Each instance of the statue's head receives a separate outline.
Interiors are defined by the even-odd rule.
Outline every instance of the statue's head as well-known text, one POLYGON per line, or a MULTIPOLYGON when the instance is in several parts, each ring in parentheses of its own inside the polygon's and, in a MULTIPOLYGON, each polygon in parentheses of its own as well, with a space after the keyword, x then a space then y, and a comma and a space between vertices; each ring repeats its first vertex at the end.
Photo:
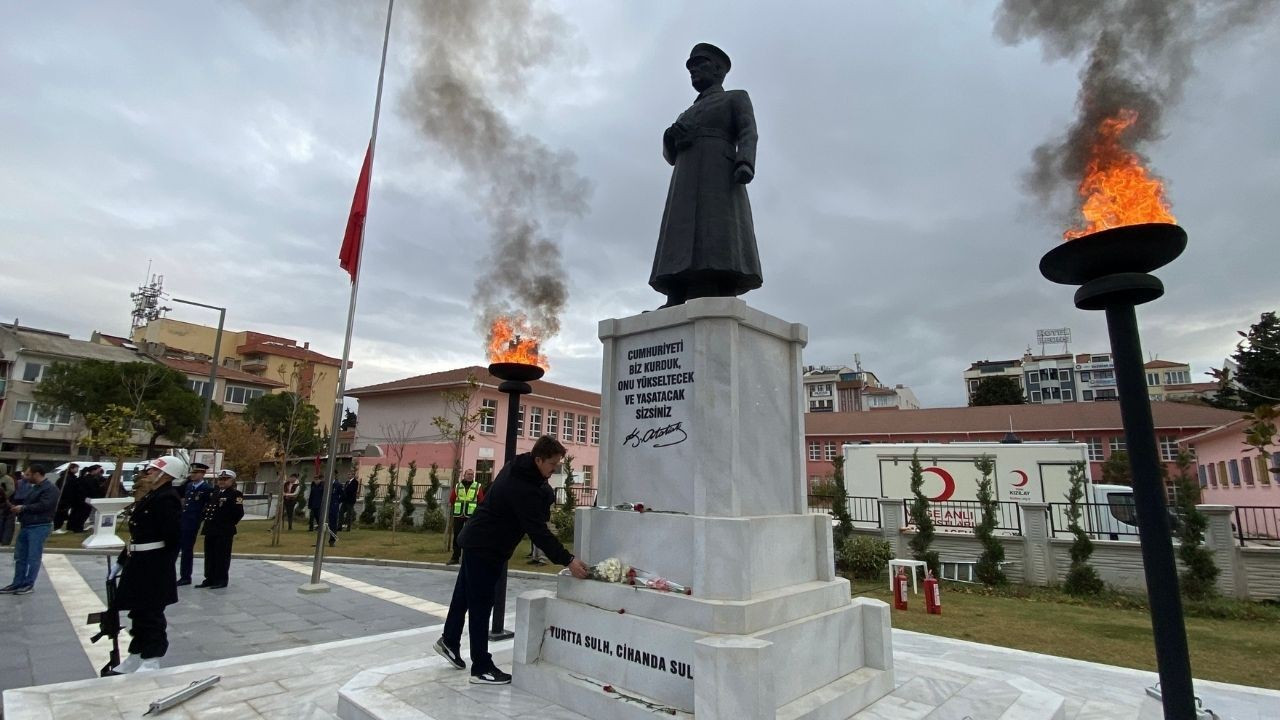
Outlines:
POLYGON ((689 71, 693 87, 700 92, 716 85, 722 84, 731 66, 730 58, 724 51, 717 47, 708 43, 699 43, 694 46, 686 63, 686 67, 689 71))

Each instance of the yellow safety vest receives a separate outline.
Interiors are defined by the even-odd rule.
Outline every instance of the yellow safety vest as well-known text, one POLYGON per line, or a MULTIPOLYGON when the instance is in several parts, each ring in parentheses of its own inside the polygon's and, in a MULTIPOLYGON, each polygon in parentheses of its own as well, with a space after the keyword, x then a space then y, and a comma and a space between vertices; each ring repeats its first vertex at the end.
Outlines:
POLYGON ((469 488, 461 483, 457 487, 455 501, 453 507, 453 514, 456 516, 470 516, 474 513, 476 506, 476 499, 480 484, 473 482, 469 488))

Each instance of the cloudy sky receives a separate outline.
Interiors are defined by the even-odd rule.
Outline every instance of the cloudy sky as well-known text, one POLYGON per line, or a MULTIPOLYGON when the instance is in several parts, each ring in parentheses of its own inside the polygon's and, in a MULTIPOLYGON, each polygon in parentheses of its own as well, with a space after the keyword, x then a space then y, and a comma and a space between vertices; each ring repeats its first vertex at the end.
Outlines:
MULTIPOLYGON (((1106 350, 1104 317, 1073 309, 1070 289, 1041 279, 1037 262, 1060 238, 1062 221, 1043 211, 1022 186, 1032 150, 1071 123, 1083 58, 1047 60, 1036 40, 1010 47, 993 33, 996 2, 867 2, 838 3, 557 3, 534 5, 542 56, 514 72, 492 38, 480 38, 469 73, 515 131, 576 159, 567 172, 583 181, 584 210, 544 220, 544 234, 558 243, 569 297, 560 335, 547 343, 552 381, 598 389, 601 360, 595 322, 655 307, 663 300, 646 285, 670 170, 660 156, 661 131, 694 99, 682 61, 695 41, 716 42, 734 57, 726 86, 750 91, 760 131, 756 178, 750 189, 766 285, 745 297, 755 308, 810 326, 807 363, 850 364, 854 353, 885 382, 909 384, 926 407, 964 404, 961 373, 972 361, 1020 356, 1039 328, 1072 327, 1075 351, 1106 350)), ((286 334, 334 356, 341 353, 349 284, 335 261, 371 121, 385 3, 61 3, 13 4, 0 27, 0 164, 0 317, 77 336, 128 331, 131 292, 145 277, 148 261, 173 295, 228 306, 228 327, 286 334)), ((1167 179, 1174 212, 1192 237, 1186 255, 1160 273, 1169 295, 1140 311, 1146 353, 1191 363, 1196 378, 1231 351, 1236 332, 1278 305, 1276 207, 1280 178, 1280 27, 1273 15, 1198 49, 1183 99, 1165 110, 1165 136, 1147 149, 1155 169, 1167 179)), ((472 298, 477 281, 501 285, 483 260, 491 241, 483 183, 422 127, 407 97, 432 40, 411 0, 401 0, 393 24, 353 354, 352 386, 485 361, 472 298)), ((196 323, 217 320, 193 307, 170 314, 196 323)))

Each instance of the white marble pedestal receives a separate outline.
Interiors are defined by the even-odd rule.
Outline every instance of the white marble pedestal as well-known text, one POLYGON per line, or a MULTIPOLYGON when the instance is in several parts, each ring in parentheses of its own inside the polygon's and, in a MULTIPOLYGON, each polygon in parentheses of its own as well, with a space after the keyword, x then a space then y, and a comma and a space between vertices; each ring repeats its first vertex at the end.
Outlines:
POLYGON ((82 541, 82 548, 107 551, 119 550, 125 546, 124 541, 115 534, 118 528, 118 516, 123 510, 134 502, 133 498, 125 497, 118 498, 95 498, 88 501, 94 508, 92 533, 82 541))
POLYGON ((733 298, 708 298, 637 316, 601 322, 599 335, 604 343, 600 505, 577 510, 574 548, 590 565, 611 557, 692 588, 690 597, 560 575, 556 591, 527 593, 518 599, 513 671, 515 687, 592 718, 649 718, 655 710, 712 719, 846 718, 893 689, 889 608, 878 600, 850 600, 848 582, 834 575, 831 527, 826 515, 808 515, 804 484, 801 352, 807 340, 806 328, 764 314, 733 298), (654 513, 615 509, 622 503, 642 503, 654 513))

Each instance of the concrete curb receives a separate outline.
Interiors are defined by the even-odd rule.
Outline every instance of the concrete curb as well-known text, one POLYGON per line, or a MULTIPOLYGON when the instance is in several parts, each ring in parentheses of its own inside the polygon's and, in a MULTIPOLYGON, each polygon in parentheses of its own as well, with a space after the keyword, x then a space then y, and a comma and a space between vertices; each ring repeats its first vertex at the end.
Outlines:
MULTIPOLYGON (((339 564, 437 570, 457 573, 458 566, 440 563, 374 558, 360 558, 325 555, 325 564, 339 564)), ((254 560, 279 560, 299 562, 310 562, 314 560, 313 555, 295 555, 252 553, 246 554, 234 553, 232 558, 254 560)), ((117 550, 107 551, 78 548, 46 548, 43 552, 53 554, 96 556, 116 555, 117 550)), ((508 576, 529 579, 553 579, 557 573, 543 573, 509 568, 507 572, 508 576)), ((0 547, 0 553, 12 554, 13 550, 11 546, 0 547)), ((202 553, 196 551, 195 556, 203 557, 202 553)))

